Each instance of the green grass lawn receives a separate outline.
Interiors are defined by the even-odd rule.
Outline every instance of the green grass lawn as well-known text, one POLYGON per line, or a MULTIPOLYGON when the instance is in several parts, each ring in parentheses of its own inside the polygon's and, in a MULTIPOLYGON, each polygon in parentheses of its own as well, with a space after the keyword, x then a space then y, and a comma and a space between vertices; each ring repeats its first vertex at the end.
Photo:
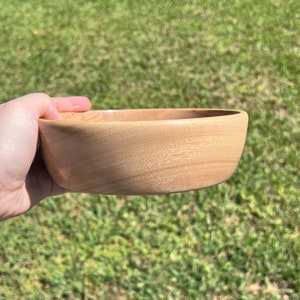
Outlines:
POLYGON ((169 107, 216 107, 246 110, 249 115, 249 131, 243 156, 233 177, 225 183, 203 190, 171 195, 122 197, 81 194, 70 194, 46 200, 23 216, 0 223, 0 299, 252 299, 299 299, 300 291, 300 147, 300 1, 266 0, 259 1, 243 0, 165 0, 139 1, 135 0, 53 1, 30 0, 0 1, 0 102, 39 90, 54 96, 84 95, 92 99, 93 109, 169 107))

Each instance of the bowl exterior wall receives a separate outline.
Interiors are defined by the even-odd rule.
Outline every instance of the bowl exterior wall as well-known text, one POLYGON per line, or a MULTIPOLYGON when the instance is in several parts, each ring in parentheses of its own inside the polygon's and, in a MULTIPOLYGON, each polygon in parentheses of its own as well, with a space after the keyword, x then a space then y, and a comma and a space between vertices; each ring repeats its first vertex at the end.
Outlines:
POLYGON ((178 192, 198 189, 217 184, 226 180, 231 176, 236 168, 241 156, 245 142, 248 122, 247 114, 243 112, 236 114, 218 117, 178 120, 171 120, 140 122, 97 122, 83 123, 40 121, 41 144, 42 152, 48 171, 57 183, 70 191, 107 194, 131 195, 156 194, 178 192))

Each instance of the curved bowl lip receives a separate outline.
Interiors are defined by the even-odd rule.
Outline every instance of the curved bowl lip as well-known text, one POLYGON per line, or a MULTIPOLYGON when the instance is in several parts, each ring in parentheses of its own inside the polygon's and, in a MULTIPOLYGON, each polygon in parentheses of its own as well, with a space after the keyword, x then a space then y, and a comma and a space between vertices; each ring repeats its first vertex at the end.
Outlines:
POLYGON ((236 109, 210 108, 136 108, 132 109, 108 109, 90 110, 82 112, 60 112, 61 115, 68 114, 86 114, 96 112, 114 113, 123 112, 150 112, 173 111, 180 111, 187 112, 185 111, 200 112, 206 112, 204 111, 220 113, 220 115, 206 116, 195 117, 187 118, 154 119, 148 120, 128 120, 106 121, 94 121, 90 120, 84 123, 82 120, 52 120, 40 118, 39 122, 62 126, 65 125, 73 125, 86 124, 84 125, 101 124, 105 123, 108 124, 117 124, 124 123, 128 124, 135 123, 143 124, 148 123, 160 123, 187 122, 193 122, 201 120, 226 118, 236 116, 243 114, 247 116, 249 115, 245 111, 236 109))

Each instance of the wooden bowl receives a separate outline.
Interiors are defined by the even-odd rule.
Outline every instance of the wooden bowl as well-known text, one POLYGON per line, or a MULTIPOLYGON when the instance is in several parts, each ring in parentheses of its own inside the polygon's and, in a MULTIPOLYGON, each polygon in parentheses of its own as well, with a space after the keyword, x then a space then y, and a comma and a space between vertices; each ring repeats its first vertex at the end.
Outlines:
POLYGON ((132 110, 98 110, 81 113, 61 113, 63 121, 39 120, 42 153, 47 169, 57 184, 71 191, 80 192, 121 195, 156 194, 178 192, 199 189, 220 183, 228 179, 233 173, 240 159, 245 142, 248 123, 248 116, 245 112, 233 110, 210 109, 134 109, 132 110))

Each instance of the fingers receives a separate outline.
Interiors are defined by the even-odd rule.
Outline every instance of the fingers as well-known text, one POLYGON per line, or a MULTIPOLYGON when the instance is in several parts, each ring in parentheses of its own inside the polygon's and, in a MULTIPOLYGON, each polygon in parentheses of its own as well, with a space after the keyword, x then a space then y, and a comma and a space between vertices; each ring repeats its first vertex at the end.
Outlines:
POLYGON ((50 97, 46 94, 42 93, 36 93, 32 94, 29 94, 9 102, 6 106, 10 111, 15 113, 19 113, 21 118, 26 117, 29 119, 37 120, 39 118, 43 118, 48 119, 57 120, 61 119, 59 112, 77 112, 86 111, 90 109, 91 103, 89 99, 85 97, 80 96, 62 97, 50 97))
POLYGON ((15 100, 14 99, 14 103, 19 107, 23 107, 24 110, 29 112, 33 114, 33 119, 42 118, 56 120, 61 119, 59 112, 77 112, 86 111, 90 109, 91 103, 89 99, 85 97, 80 96, 62 97, 50 97, 46 94, 42 93, 35 93, 33 94, 29 94, 15 100))
POLYGON ((90 109, 91 105, 91 103, 88 98, 80 96, 74 96, 70 97, 52 97, 51 100, 54 105, 59 112, 77 112, 86 111, 90 109))
POLYGON ((6 110, 5 115, 8 115, 15 120, 36 120, 41 117, 49 119, 60 119, 60 115, 55 106, 48 95, 43 93, 35 93, 33 94, 28 94, 19 98, 9 101, 1 107, 6 110))

